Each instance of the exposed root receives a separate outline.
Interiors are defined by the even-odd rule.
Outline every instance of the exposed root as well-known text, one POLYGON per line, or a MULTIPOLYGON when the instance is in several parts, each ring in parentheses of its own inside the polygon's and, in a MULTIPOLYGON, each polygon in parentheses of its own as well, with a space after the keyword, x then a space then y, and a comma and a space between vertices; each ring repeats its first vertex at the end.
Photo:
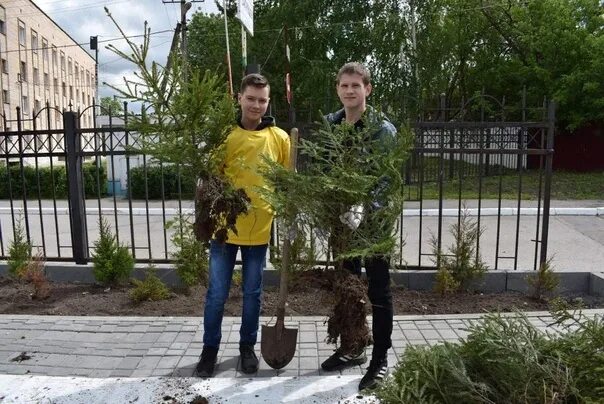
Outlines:
POLYGON ((234 189, 225 179, 214 176, 203 181, 202 185, 197 188, 195 202, 196 217, 194 226, 196 238, 205 243, 214 238, 221 243, 225 243, 229 229, 236 233, 235 225, 238 216, 247 212, 250 201, 250 199, 243 189, 234 189))

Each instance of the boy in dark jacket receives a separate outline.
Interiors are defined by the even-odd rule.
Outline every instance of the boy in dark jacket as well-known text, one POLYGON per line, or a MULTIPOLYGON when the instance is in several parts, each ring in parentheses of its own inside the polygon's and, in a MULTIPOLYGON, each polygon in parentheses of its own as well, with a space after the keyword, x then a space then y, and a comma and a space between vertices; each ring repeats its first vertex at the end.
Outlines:
MULTIPOLYGON (((365 258, 364 262, 368 281, 368 294, 372 307, 372 333, 374 344, 370 363, 366 373, 359 384, 359 390, 374 388, 385 377, 388 368, 387 352, 391 346, 391 337, 393 325, 393 310, 389 276, 390 256, 376 255, 365 258)), ((334 126, 346 121, 353 124, 357 130, 371 126, 377 128, 372 140, 384 144, 396 136, 396 129, 385 117, 367 105, 366 101, 372 90, 369 71, 361 64, 353 62, 344 65, 339 71, 336 79, 338 96, 343 106, 341 110, 327 115, 326 120, 334 126)), ((339 218, 342 223, 354 231, 365 221, 370 221, 373 214, 383 208, 387 202, 381 195, 381 187, 379 183, 373 194, 373 202, 368 206, 358 205, 352 207, 339 218)), ((357 353, 346 354, 338 350, 321 364, 322 369, 328 371, 338 370, 365 363, 367 359, 364 349, 357 353)), ((344 260, 343 266, 352 273, 361 276, 361 259, 344 260)), ((373 150, 369 152, 380 152, 373 150)))

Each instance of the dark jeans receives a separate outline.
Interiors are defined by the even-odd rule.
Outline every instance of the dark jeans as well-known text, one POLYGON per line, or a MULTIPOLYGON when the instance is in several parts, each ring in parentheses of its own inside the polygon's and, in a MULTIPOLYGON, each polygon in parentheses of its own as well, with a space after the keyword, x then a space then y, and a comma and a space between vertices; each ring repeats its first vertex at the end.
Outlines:
MULTIPOLYGON (((365 258, 365 267, 368 280, 368 296, 372 305, 372 334, 374 342, 372 356, 372 358, 386 358, 388 349, 392 346, 391 338, 393 327, 393 309, 391 289, 390 288, 389 257, 381 256, 372 256, 365 258)), ((361 275, 361 259, 344 260, 343 266, 352 273, 359 276, 361 275)))
POLYGON ((209 284, 205 300, 204 319, 204 331, 203 340, 204 346, 218 348, 222 338, 221 329, 225 303, 228 297, 238 249, 241 249, 242 267, 242 280, 243 300, 242 321, 240 329, 240 344, 253 345, 257 342, 257 333, 259 325, 259 318, 261 307, 262 285, 262 277, 266 259, 267 245, 251 246, 243 246, 227 243, 221 244, 212 239, 210 245, 209 268, 209 284))

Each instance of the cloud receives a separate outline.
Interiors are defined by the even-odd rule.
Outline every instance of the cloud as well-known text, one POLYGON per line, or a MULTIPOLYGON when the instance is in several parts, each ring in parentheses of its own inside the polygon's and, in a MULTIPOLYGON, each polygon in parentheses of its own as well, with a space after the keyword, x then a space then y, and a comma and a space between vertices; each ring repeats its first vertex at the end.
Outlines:
MULTIPOLYGON (((99 97, 114 95, 115 91, 108 87, 100 85, 104 82, 122 85, 124 77, 133 78, 134 66, 123 60, 118 56, 105 48, 109 43, 121 50, 127 50, 126 41, 119 39, 121 35, 117 28, 105 13, 104 9, 105 5, 126 35, 142 35, 144 30, 144 22, 147 21, 152 32, 173 30, 180 19, 180 6, 179 2, 163 4, 160 0, 61 0, 36 0, 36 4, 76 41, 82 43, 88 43, 90 36, 99 36, 99 97)), ((149 61, 155 61, 162 65, 166 62, 174 32, 166 32, 152 35, 150 40, 149 61)), ((188 16, 199 9, 205 12, 216 13, 217 9, 213 1, 208 1, 201 3, 194 3, 194 7, 189 11, 188 16)), ((142 37, 132 39, 135 43, 142 44, 142 37)), ((93 56, 95 51, 90 51, 93 56)), ((87 45, 82 46, 87 49, 87 45)))

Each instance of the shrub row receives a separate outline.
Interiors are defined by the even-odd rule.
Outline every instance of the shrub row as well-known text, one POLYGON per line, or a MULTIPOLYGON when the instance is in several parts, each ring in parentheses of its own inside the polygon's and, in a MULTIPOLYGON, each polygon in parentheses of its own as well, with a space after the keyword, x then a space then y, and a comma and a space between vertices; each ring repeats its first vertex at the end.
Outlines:
MULTIPOLYGON (((28 198, 52 199, 53 197, 57 199, 66 199, 68 195, 67 171, 65 166, 53 166, 52 171, 50 166, 39 167, 23 166, 23 179, 20 166, 0 166, 0 199, 9 199, 12 192, 12 199, 18 199, 23 197, 23 191, 25 187, 28 198)), ((103 163, 97 168, 96 164, 92 163, 83 163, 83 175, 86 198, 94 198, 106 195, 107 189, 107 172, 106 167, 103 163), (97 181, 97 174, 100 181, 100 195, 98 194, 97 181)))
MULTIPOLYGON (((162 199, 162 177, 163 179, 163 199, 177 199, 179 195, 179 183, 178 185, 179 174, 178 167, 165 165, 164 167, 157 166, 135 167, 130 170, 130 184, 133 199, 162 199), (145 185, 145 175, 147 180, 145 185), (145 191, 147 186, 147 194, 145 191)), ((195 190, 195 179, 181 174, 180 179, 181 198, 186 199, 193 199, 195 190)))

